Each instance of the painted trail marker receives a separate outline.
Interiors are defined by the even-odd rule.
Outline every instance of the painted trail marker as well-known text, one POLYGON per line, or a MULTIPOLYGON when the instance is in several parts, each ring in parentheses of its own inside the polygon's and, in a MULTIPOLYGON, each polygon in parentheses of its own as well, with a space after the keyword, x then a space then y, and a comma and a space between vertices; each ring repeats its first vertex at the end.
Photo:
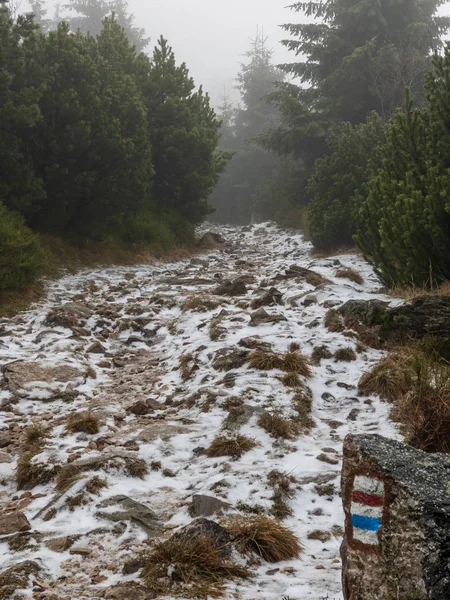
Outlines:
POLYGON ((374 478, 360 475, 356 475, 354 481, 351 497, 351 503, 350 510, 353 539, 367 545, 379 545, 378 532, 382 526, 382 522, 385 498, 384 481, 374 478))

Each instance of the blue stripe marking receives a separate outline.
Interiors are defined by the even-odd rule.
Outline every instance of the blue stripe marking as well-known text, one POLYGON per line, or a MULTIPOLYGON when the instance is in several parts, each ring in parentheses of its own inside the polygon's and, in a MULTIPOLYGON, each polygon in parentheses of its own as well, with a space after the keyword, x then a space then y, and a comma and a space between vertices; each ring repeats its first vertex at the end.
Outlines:
POLYGON ((351 517, 352 525, 360 529, 370 531, 378 531, 381 526, 381 518, 376 518, 358 515, 352 515, 351 517))

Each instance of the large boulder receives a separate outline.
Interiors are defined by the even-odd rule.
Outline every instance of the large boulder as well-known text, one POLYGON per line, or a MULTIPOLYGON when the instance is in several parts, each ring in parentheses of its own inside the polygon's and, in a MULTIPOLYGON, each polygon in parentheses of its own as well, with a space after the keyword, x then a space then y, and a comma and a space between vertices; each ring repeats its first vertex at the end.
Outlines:
POLYGON ((204 234, 197 242, 197 247, 203 249, 213 249, 224 245, 225 241, 221 234, 211 231, 204 234))
POLYGON ((410 335, 414 337, 422 338, 426 336, 445 337, 450 337, 450 297, 440 296, 422 296, 414 299, 412 302, 387 310, 382 325, 381 333, 394 331, 404 335, 410 335))
POLYGON ((380 325, 383 323, 389 303, 378 300, 350 300, 336 310, 346 319, 354 320, 367 326, 380 325))
POLYGON ((390 600, 396 598, 407 600, 443 600, 450 597, 450 549, 449 542, 450 520, 450 456, 437 454, 432 455, 378 435, 356 435, 345 438, 342 478, 342 495, 345 514, 345 536, 341 551, 343 562, 343 590, 345 600, 390 600))
POLYGON ((29 589, 29 593, 26 597, 31 598, 31 576, 37 576, 41 570, 41 568, 35 561, 25 561, 9 567, 4 570, 0 571, 0 598, 5 599, 16 597, 15 593, 18 589, 22 591, 20 597, 24 598, 23 591, 29 589))

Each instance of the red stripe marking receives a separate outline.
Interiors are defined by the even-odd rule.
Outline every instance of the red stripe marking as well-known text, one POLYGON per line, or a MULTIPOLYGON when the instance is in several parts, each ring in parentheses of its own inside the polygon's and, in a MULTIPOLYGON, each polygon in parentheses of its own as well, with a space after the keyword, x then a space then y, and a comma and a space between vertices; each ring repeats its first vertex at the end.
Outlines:
POLYGON ((381 496, 368 494, 364 492, 360 491, 353 491, 352 498, 353 501, 358 503, 363 504, 370 506, 375 507, 383 506, 383 497, 381 496))

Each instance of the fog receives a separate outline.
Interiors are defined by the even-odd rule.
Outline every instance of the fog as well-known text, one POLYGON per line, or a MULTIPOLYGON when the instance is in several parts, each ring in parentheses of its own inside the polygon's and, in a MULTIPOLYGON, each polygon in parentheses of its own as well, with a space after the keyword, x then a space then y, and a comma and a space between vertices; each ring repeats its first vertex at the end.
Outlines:
MULTIPOLYGON (((151 40, 148 52, 161 34, 167 38, 174 49, 178 60, 186 62, 197 85, 202 84, 210 94, 214 104, 220 103, 220 95, 225 92, 235 98, 234 80, 244 53, 249 48, 249 40, 254 37, 258 26, 268 38, 269 47, 274 48, 274 62, 287 62, 293 59, 280 43, 285 34, 278 26, 295 19, 295 15, 285 6, 290 3, 285 0, 230 0, 223 2, 216 0, 129 0, 130 11, 135 14, 137 24, 145 29, 151 40)), ((26 2, 22 2, 21 11, 28 8, 26 2)), ((52 6, 56 2, 50 1, 47 6, 52 6)))

